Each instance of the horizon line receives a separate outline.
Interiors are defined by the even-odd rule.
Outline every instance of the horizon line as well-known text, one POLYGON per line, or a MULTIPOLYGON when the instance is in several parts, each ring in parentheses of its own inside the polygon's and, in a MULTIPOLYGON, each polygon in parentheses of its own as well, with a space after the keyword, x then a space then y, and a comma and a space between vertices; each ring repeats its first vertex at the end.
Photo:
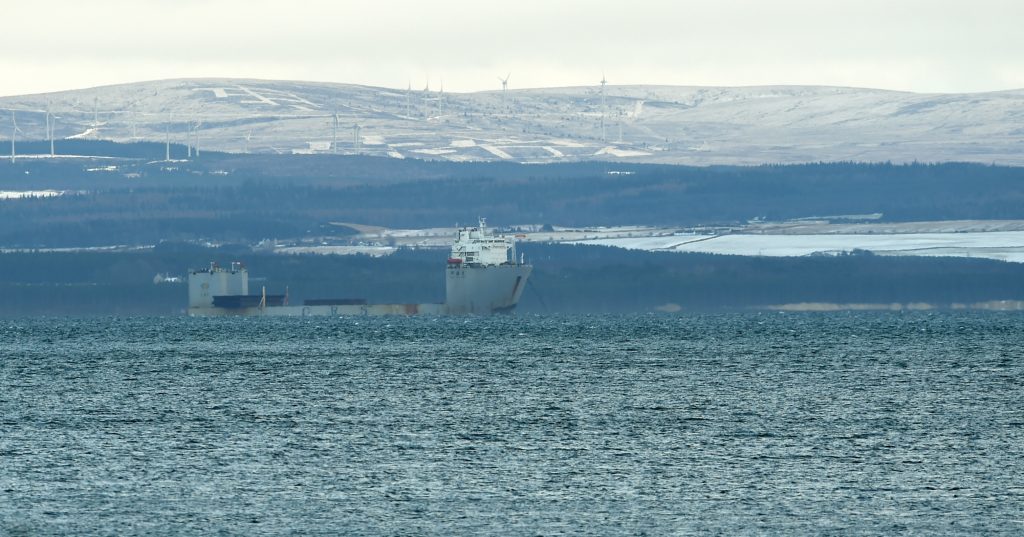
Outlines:
MULTIPOLYGON (((26 93, 0 94, 0 98, 28 97, 61 93, 96 90, 121 86, 180 81, 213 81, 217 80, 312 84, 323 85, 350 86, 390 90, 400 92, 411 91, 406 88, 350 82, 277 78, 264 78, 245 76, 197 76, 195 77, 174 77, 115 82, 95 85, 26 93)), ((632 83, 614 84, 608 83, 607 88, 634 88, 638 87, 665 88, 793 88, 797 87, 814 88, 829 88, 876 91, 925 95, 969 95, 1021 91, 1024 87, 1010 87, 999 89, 976 91, 920 91, 867 86, 817 83, 810 84, 802 83, 741 84, 735 85, 643 83, 632 83)), ((511 88, 506 91, 512 92, 601 87, 600 81, 589 84, 564 85, 511 88)), ((459 94, 496 93, 504 90, 497 88, 493 89, 462 91, 445 90, 445 93, 459 94)), ((413 88, 412 92, 421 92, 426 90, 413 88)), ((438 93, 437 89, 428 91, 438 93)))

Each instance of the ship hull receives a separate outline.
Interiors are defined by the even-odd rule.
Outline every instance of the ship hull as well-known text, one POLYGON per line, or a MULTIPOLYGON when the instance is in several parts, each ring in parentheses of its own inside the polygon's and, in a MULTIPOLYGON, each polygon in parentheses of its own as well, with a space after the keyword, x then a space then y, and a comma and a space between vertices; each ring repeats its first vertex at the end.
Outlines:
POLYGON ((511 312, 518 303, 532 270, 532 265, 503 265, 482 267, 464 266, 450 266, 446 271, 446 303, 435 303, 405 304, 358 304, 246 307, 217 307, 212 305, 213 297, 208 301, 197 300, 195 305, 187 310, 190 316, 204 317, 227 316, 273 316, 296 317, 331 316, 440 315, 487 315, 511 312))
POLYGON ((289 306, 280 306, 240 308, 199 307, 188 309, 189 316, 206 317, 239 316, 311 317, 320 316, 374 316, 397 315, 445 315, 447 312, 444 304, 430 303, 420 304, 387 304, 341 305, 289 306))
POLYGON ((509 312, 515 307, 521 296, 532 270, 531 265, 518 265, 506 264, 502 265, 481 267, 465 266, 449 266, 446 272, 446 299, 445 306, 448 314, 456 315, 473 314, 488 314, 509 312))

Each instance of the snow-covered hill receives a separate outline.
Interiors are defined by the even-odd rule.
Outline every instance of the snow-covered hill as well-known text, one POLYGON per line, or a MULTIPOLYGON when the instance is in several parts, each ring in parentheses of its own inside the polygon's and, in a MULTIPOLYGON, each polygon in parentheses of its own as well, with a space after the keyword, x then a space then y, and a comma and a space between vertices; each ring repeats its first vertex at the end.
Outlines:
POLYGON ((589 159, 688 164, 746 164, 827 161, 967 161, 1024 166, 1024 90, 971 94, 923 94, 867 89, 799 86, 734 87, 607 86, 603 92, 599 86, 461 93, 440 92, 439 88, 406 90, 339 84, 227 79, 192 79, 146 82, 46 94, 0 98, 0 138, 10 140, 11 110, 15 110, 20 139, 45 139, 47 106, 54 112, 56 138, 75 138, 185 142, 197 139, 199 148, 236 152, 330 152, 467 161, 553 162, 589 159))

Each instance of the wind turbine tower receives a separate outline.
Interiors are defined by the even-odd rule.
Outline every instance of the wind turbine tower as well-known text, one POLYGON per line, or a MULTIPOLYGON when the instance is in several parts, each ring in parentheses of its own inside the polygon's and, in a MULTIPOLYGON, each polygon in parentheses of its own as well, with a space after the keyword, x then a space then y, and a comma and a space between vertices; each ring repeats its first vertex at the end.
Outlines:
POLYGON ((423 107, 424 119, 429 120, 430 106, 429 99, 430 101, 429 92, 430 94, 429 81, 429 77, 423 90, 422 103, 423 107))
POLYGON ((438 112, 439 118, 443 117, 444 111, 444 95, 443 78, 440 84, 440 92, 438 98, 438 112))
POLYGON ((50 155, 52 158, 55 154, 54 141, 54 134, 56 117, 51 114, 51 103, 47 102, 46 119, 46 131, 47 137, 50 143, 50 155))
POLYGON ((360 154, 360 143, 361 145, 360 132, 362 127, 358 124, 353 125, 353 133, 354 137, 353 144, 354 150, 356 154, 360 154))
POLYGON ((336 106, 335 106, 332 118, 332 154, 337 154, 337 132, 339 124, 339 118, 336 106))
POLYGON ((197 158, 200 156, 199 137, 200 128, 202 124, 202 119, 196 119, 194 127, 194 133, 195 155, 197 158))
POLYGON ((15 163, 16 155, 16 150, 15 146, 16 140, 16 133, 21 132, 17 125, 16 120, 16 115, 14 110, 11 111, 12 119, 12 125, 11 148, 11 164, 15 163))
POLYGON ((137 109, 138 101, 136 100, 131 102, 130 109, 131 131, 131 138, 133 142, 137 140, 137 109))
POLYGON ((496 78, 501 82, 502 86, 502 104, 504 108, 506 101, 508 85, 511 73, 509 72, 504 78, 500 77, 500 76, 496 78))
POLYGON ((170 161, 170 124, 173 117, 173 113, 169 113, 167 122, 165 125, 165 161, 170 161))
POLYGON ((199 146, 199 130, 202 123, 201 119, 198 118, 194 109, 190 118, 186 124, 186 135, 187 157, 192 158, 194 148, 194 153, 195 157, 199 157, 200 153, 199 146))

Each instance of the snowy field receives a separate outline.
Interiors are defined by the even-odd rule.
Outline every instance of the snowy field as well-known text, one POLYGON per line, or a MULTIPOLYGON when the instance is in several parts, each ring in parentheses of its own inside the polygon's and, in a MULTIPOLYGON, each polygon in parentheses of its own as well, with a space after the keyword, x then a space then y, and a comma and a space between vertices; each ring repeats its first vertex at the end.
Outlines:
POLYGON ((64 194, 64 191, 50 190, 39 190, 37 191, 0 191, 0 200, 31 198, 39 198, 60 196, 64 194))
POLYGON ((757 234, 701 235, 679 235, 633 238, 607 238, 571 241, 580 244, 591 244, 652 251, 698 252, 703 253, 758 256, 790 256, 835 255, 858 250, 866 250, 878 255, 897 255, 975 257, 1024 263, 1024 231, 961 233, 858 234, 779 235, 757 234))
MULTIPOLYGON (((957 221, 877 223, 873 224, 802 224, 789 228, 786 223, 762 223, 746 226, 743 231, 723 234, 681 232, 678 228, 635 226, 576 228, 557 227, 543 232, 539 226, 526 224, 513 226, 514 232, 505 232, 506 237, 515 235, 520 243, 553 243, 598 245, 645 251, 709 253, 713 254, 782 257, 847 254, 856 250, 867 250, 875 255, 973 257, 1024 263, 1024 220, 965 220, 957 221), (814 229, 816 233, 799 233, 804 229, 814 229), (861 229, 861 233, 843 232, 851 229, 861 229), (766 233, 767 229, 776 229, 776 233, 766 233)), ((366 227, 353 239, 366 245, 343 247, 330 246, 296 247, 276 250, 283 253, 313 252, 320 253, 367 253, 371 255, 384 255, 395 247, 447 248, 455 236, 456 228, 392 229, 366 227)))

